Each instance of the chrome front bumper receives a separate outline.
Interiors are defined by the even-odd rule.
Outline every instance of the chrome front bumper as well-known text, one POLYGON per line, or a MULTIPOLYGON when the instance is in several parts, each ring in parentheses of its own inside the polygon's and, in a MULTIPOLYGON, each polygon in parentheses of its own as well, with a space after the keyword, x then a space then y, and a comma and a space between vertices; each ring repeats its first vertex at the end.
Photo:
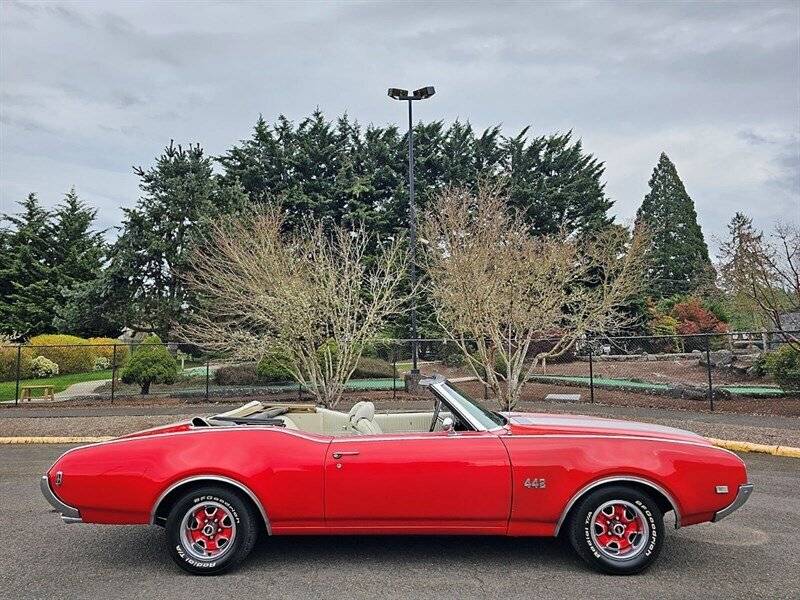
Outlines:
POLYGON ((736 498, 731 504, 715 513, 712 522, 717 522, 729 515, 744 505, 749 498, 753 490, 753 484, 741 484, 739 488, 736 498))
POLYGON ((62 502, 54 493, 51 488, 47 475, 43 475, 40 484, 42 494, 48 502, 54 508, 56 512, 59 512, 64 523, 78 523, 82 522, 80 513, 77 509, 62 502))

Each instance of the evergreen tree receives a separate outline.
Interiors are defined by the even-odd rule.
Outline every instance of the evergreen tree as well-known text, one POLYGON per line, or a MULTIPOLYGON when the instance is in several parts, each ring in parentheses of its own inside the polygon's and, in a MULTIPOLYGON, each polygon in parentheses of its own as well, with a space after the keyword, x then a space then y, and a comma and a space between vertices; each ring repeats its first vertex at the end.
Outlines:
POLYGON ((646 195, 637 215, 637 222, 644 224, 650 239, 646 276, 651 294, 658 299, 678 294, 686 294, 713 281, 714 273, 702 231, 698 223, 694 203, 686 191, 674 165, 663 152, 649 182, 650 192, 646 195))
POLYGON ((138 331, 154 331, 166 336, 173 325, 181 320, 192 303, 182 279, 192 245, 201 236, 206 224, 218 214, 239 210, 244 204, 245 196, 237 185, 224 185, 213 172, 212 162, 198 145, 185 148, 170 143, 153 167, 146 169, 140 167, 133 170, 141 179, 140 188, 143 194, 135 208, 126 209, 119 237, 110 250, 108 267, 98 284, 83 290, 90 295, 94 295, 113 321, 118 321, 138 331))
POLYGON ((606 213, 614 203, 606 197, 601 179, 604 172, 604 165, 591 155, 584 153, 581 141, 572 142, 572 132, 527 140, 528 127, 517 136, 505 140, 505 168, 509 181, 510 204, 524 214, 534 232, 546 234, 556 233, 562 230, 568 233, 579 231, 584 232, 601 229, 613 221, 606 213))
POLYGON ((2 259, 0 266, 0 288, 3 292, 0 302, 0 332, 22 335, 32 335, 54 331, 52 324, 58 288, 51 265, 53 232, 52 215, 41 206, 35 194, 31 192, 25 200, 19 203, 23 211, 15 215, 4 215, 2 219, 12 225, 3 232, 2 259))
POLYGON ((62 290, 69 290, 77 284, 94 279, 99 275, 102 268, 105 245, 102 232, 93 231, 92 227, 95 220, 97 211, 86 206, 78 197, 73 187, 65 196, 63 203, 58 206, 53 214, 53 240, 51 264, 53 265, 55 281, 62 290))
MULTIPOLYGON (((335 123, 326 121, 319 109, 296 126, 282 116, 271 127, 260 116, 251 136, 219 158, 227 183, 239 182, 253 203, 276 199, 284 203, 290 216, 288 226, 297 228, 307 218, 337 222, 361 221, 378 234, 390 235, 408 228, 407 155, 407 135, 401 135, 395 126, 362 129, 345 115, 335 123)), ((442 121, 414 125, 415 185, 420 213, 445 185, 474 187, 481 180, 508 184, 513 206, 523 211, 535 231, 549 233, 563 229, 570 233, 600 228, 612 222, 606 213, 612 205, 602 188, 603 164, 584 152, 580 141, 574 142, 571 133, 529 139, 527 128, 514 138, 503 138, 499 127, 492 127, 477 135, 470 124, 456 121, 447 127, 442 121)))
POLYGON ((754 292, 773 283, 768 274, 765 279, 763 270, 758 268, 760 261, 760 250, 766 246, 763 233, 755 228, 751 218, 737 211, 727 226, 728 236, 720 245, 718 257, 719 271, 722 288, 725 293, 725 303, 731 312, 731 320, 735 329, 744 330, 769 329, 773 321, 772 316, 760 306, 754 292))
POLYGON ((53 277, 58 286, 54 323, 55 329, 82 336, 103 335, 119 335, 119 327, 107 322, 105 315, 98 308, 99 299, 87 297, 86 290, 97 285, 97 280, 101 277, 106 247, 102 232, 94 231, 93 226, 97 211, 86 206, 78 197, 73 187, 67 194, 63 202, 54 210, 54 231, 51 263, 53 267, 53 277))

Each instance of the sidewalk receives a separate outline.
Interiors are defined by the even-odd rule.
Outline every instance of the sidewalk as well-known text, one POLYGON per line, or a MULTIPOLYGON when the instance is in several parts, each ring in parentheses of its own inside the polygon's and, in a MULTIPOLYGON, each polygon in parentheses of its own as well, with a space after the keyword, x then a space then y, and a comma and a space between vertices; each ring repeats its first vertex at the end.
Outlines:
MULTIPOLYGON (((0 436, 38 436, 53 435, 76 436, 113 436, 184 419, 191 415, 213 414, 230 408, 231 406, 212 403, 146 407, 109 406, 105 407, 71 408, 54 406, 18 409, 5 409, 0 412, 0 436)), ((690 430, 708 437, 773 445, 800 446, 800 418, 765 415, 696 412, 581 403, 523 402, 517 410, 529 412, 570 413, 655 423, 690 430)), ((390 400, 376 402, 378 412, 394 408, 409 409, 416 408, 417 403, 407 402, 393 404, 390 400)))

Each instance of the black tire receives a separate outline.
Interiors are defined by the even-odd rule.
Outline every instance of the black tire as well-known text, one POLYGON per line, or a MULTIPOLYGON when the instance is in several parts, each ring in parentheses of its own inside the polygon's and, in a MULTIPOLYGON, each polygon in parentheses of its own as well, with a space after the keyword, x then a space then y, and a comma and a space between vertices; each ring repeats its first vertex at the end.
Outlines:
MULTIPOLYGON (((654 562, 661 550, 664 538, 663 514, 651 496, 637 489, 622 485, 601 488, 590 493, 577 504, 572 511, 567 533, 571 544, 579 556, 594 569, 603 573, 617 575, 632 575, 642 572, 654 562), (595 541, 596 537, 602 530, 603 525, 593 525, 594 514, 605 506, 607 511, 610 502, 616 502, 618 506, 630 506, 630 513, 643 522, 641 539, 631 533, 632 538, 641 546, 635 550, 627 549, 628 555, 609 556, 615 549, 610 543, 605 549, 595 541)), ((616 549, 619 552, 619 542, 616 549)))
POLYGON ((259 526, 259 518, 254 513, 250 503, 233 490, 225 487, 210 485, 194 489, 179 498, 170 511, 166 524, 166 532, 168 552, 176 564, 189 573, 200 575, 218 575, 236 567, 251 551, 257 538, 259 526), (197 544, 187 545, 187 541, 181 535, 184 518, 194 509, 200 509, 201 506, 222 507, 221 513, 234 524, 235 530, 229 547, 220 550, 217 557, 204 558, 197 556, 201 549, 197 544))

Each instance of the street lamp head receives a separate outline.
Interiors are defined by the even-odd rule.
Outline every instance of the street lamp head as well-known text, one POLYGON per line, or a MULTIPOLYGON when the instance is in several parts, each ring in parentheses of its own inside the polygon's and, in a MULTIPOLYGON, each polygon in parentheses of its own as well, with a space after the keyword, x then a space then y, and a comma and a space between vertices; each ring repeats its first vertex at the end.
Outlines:
POLYGON ((428 86, 421 88, 414 91, 413 94, 415 98, 424 99, 429 98, 435 94, 435 88, 432 86, 428 86))
POLYGON ((399 100, 408 98, 408 90, 401 89, 397 88, 388 88, 388 96, 394 99, 398 99, 399 100))

